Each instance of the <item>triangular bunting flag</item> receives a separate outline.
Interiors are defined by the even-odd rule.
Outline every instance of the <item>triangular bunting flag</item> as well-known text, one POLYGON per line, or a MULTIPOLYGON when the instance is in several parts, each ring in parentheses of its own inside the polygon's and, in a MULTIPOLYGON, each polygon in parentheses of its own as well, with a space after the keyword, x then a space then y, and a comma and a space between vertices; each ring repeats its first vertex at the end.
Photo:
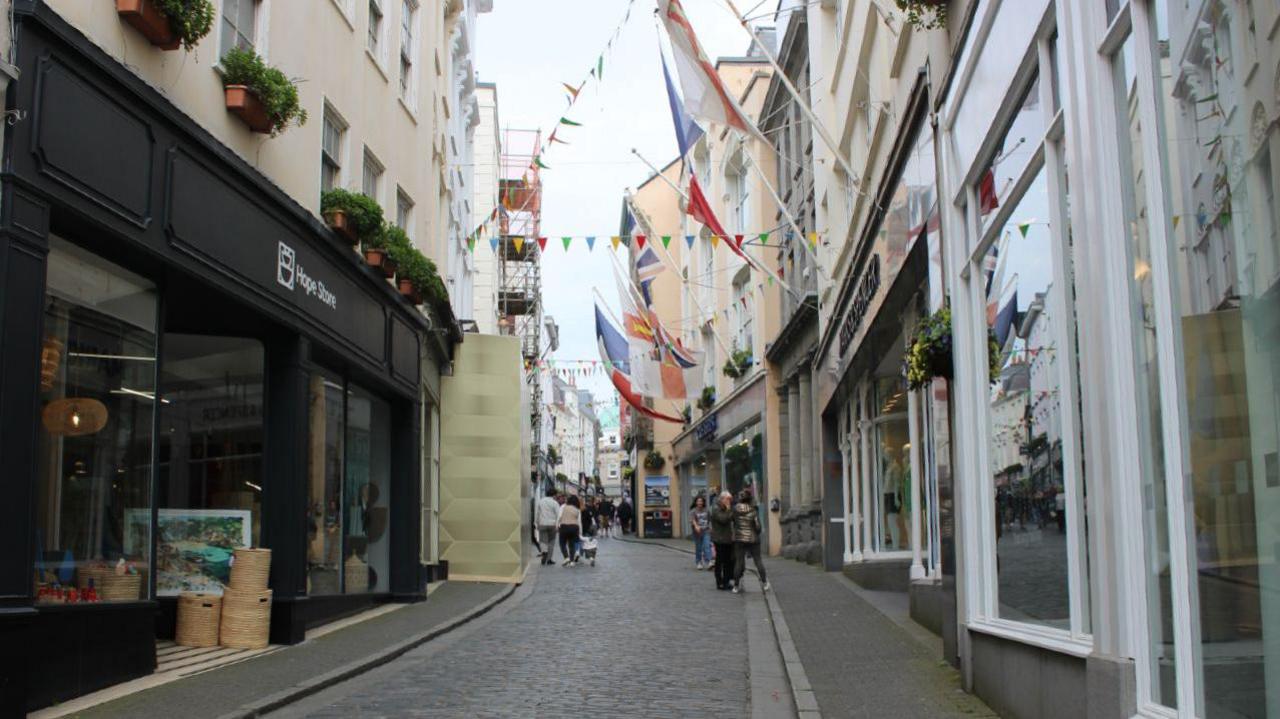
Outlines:
POLYGON ((571 243, 572 237, 566 236, 561 238, 565 251, 568 251, 571 243))
POLYGON ((760 243, 763 245, 767 245, 768 241, 769 235, 768 233, 761 233, 759 236, 760 243))
POLYGON ((568 126, 574 127, 578 127, 582 126, 580 123, 570 120, 566 117, 562 117, 559 121, 559 123, 568 126))
POLYGON ((613 248, 616 252, 622 239, 619 236, 611 236, 610 240, 613 248))
POLYGON ((568 83, 561 83, 571 97, 570 102, 576 100, 580 91, 580 88, 576 88, 568 83))
POLYGON ((473 236, 468 238, 467 242, 468 250, 474 252, 476 241, 475 237, 473 236))
POLYGON ((637 243, 637 249, 643 249, 646 239, 646 235, 634 235, 635 239, 637 243))
POLYGON ((499 240, 496 236, 490 239, 491 250, 496 253, 498 248, 499 240))
POLYGON ((713 248, 717 246, 719 241, 719 236, 715 234, 711 234, 710 238, 713 248))
POLYGON ((808 240, 812 248, 816 249, 818 242, 818 234, 815 232, 809 232, 808 235, 808 240))
POLYGON ((1172 225, 1174 230, 1176 231, 1180 222, 1181 216, 1179 215, 1173 215, 1172 220, 1172 225))
POLYGON ((744 235, 740 234, 734 235, 735 244, 739 247, 741 247, 744 241, 744 235))
POLYGON ((594 245, 596 238, 593 236, 588 236, 585 238, 588 248, 589 252, 593 251, 594 245))
POLYGON ((767 276, 768 285, 771 286, 774 284, 774 280, 772 275, 768 275, 770 276, 767 276))
POLYGON ((543 236, 537 238, 537 242, 540 250, 544 251, 547 243, 547 237, 543 236))
POLYGON ((1031 221, 1026 221, 1017 225, 1017 228, 1023 238, 1025 238, 1028 232, 1029 228, 1032 223, 1031 221))
POLYGON ((777 274, 779 279, 781 280, 785 280, 784 269, 781 265, 778 269, 777 274))
POLYGON ((536 167, 542 169, 551 169, 550 167, 542 162, 539 155, 535 155, 533 162, 536 167))
POLYGON ((685 240, 689 248, 692 249, 694 243, 695 237, 694 235, 686 235, 685 240))
POLYGON ((512 241, 515 248, 517 254, 521 253, 524 242, 524 238, 520 236, 515 236, 512 241))
POLYGON ((664 249, 668 248, 671 240, 671 236, 667 235, 662 235, 661 239, 664 249))

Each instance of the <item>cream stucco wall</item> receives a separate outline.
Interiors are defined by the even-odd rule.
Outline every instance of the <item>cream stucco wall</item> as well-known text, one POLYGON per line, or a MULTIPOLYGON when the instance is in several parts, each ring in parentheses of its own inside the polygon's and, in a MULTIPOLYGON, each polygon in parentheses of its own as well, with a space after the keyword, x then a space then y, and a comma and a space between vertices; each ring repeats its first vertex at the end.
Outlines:
MULTIPOLYGON (((474 134, 473 208, 477 227, 486 220, 498 204, 500 156, 501 152, 498 92, 496 86, 479 84, 476 91, 479 110, 479 123, 474 134)), ((476 321, 480 333, 497 334, 497 257, 488 240, 497 234, 496 222, 488 232, 480 236, 474 250, 475 269, 472 319, 476 321)))
MULTIPOLYGON (((191 52, 158 50, 118 17, 113 3, 84 0, 48 0, 49 5, 100 47, 165 95, 181 110, 309 210, 319 213, 322 117, 327 102, 347 125, 342 151, 340 186, 361 190, 363 158, 366 147, 385 168, 378 198, 390 220, 396 218, 396 188, 401 188, 414 204, 410 233, 415 243, 444 269, 444 249, 440 226, 442 187, 448 161, 442 129, 444 115, 455 110, 440 102, 450 69, 450 54, 442 49, 460 2, 422 1, 415 15, 415 86, 407 102, 400 96, 399 69, 401 1, 384 0, 382 57, 375 57, 367 50, 368 4, 351 0, 259 0, 256 46, 268 62, 299 81, 300 99, 310 118, 303 127, 292 127, 277 138, 254 133, 225 109, 221 79, 216 63, 220 55, 218 26, 191 52)), ((223 0, 213 0, 220 13, 223 0)))

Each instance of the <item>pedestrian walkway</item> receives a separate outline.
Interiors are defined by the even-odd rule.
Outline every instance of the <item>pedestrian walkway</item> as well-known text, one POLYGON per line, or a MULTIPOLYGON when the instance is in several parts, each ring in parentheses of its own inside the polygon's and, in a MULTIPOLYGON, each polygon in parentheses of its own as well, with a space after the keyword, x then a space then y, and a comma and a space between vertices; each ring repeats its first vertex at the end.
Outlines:
POLYGON ((770 581, 822 715, 829 717, 893 717, 899 719, 946 717, 992 717, 996 716, 981 700, 961 690, 958 673, 943 661, 940 656, 845 585, 841 576, 790 560, 771 558, 765 562, 770 581))
POLYGON ((540 566, 512 600, 464 628, 415 649, 394 662, 293 705, 272 716, 344 719, 363 716, 512 717, 791 717, 795 716, 764 602, 758 591, 744 597, 716 590, 710 572, 694 571, 685 557, 662 548, 604 538, 597 566, 540 566))
POLYGON ((428 601, 403 607, 283 649, 126 696, 70 715, 87 719, 138 719, 159 718, 206 719, 247 715, 301 691, 317 690, 350 674, 391 658, 388 653, 436 628, 462 619, 511 592, 510 585, 448 582, 432 593, 428 601))

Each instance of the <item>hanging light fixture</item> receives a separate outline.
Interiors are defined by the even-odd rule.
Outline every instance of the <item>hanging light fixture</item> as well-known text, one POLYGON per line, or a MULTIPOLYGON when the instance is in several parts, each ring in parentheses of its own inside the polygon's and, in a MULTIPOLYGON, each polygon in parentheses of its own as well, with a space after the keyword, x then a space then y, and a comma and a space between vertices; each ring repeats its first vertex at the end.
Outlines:
POLYGON ((96 399, 88 398, 64 398, 50 401, 42 412, 42 423, 46 430, 52 434, 70 436, 80 436, 94 434, 102 430, 108 421, 109 414, 105 405, 96 399))

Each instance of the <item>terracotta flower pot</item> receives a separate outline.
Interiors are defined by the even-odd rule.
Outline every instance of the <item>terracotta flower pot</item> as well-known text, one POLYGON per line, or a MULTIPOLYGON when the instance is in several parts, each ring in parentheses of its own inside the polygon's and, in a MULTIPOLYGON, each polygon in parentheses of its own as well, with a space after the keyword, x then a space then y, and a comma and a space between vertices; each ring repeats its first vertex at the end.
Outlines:
POLYGON ((237 115, 253 132, 262 133, 269 133, 272 129, 272 123, 264 105, 259 99, 246 85, 227 85, 225 89, 225 101, 227 109, 237 115))
POLYGON ((385 250, 381 248, 366 248, 364 252, 365 261, 369 266, 380 269, 388 279, 393 277, 397 268, 395 263, 390 258, 385 250))
POLYGON ((407 298, 409 298, 414 305, 422 305, 421 295, 408 278, 398 278, 398 287, 401 294, 407 298))
POLYGON ((138 31, 154 45, 164 50, 175 50, 181 46, 181 41, 172 30, 168 17, 161 12, 151 0, 116 0, 117 10, 119 16, 138 31))
POLYGON ((354 245, 357 241, 354 229, 345 211, 340 209, 333 209, 323 213, 326 224, 333 230, 344 237, 354 245))

